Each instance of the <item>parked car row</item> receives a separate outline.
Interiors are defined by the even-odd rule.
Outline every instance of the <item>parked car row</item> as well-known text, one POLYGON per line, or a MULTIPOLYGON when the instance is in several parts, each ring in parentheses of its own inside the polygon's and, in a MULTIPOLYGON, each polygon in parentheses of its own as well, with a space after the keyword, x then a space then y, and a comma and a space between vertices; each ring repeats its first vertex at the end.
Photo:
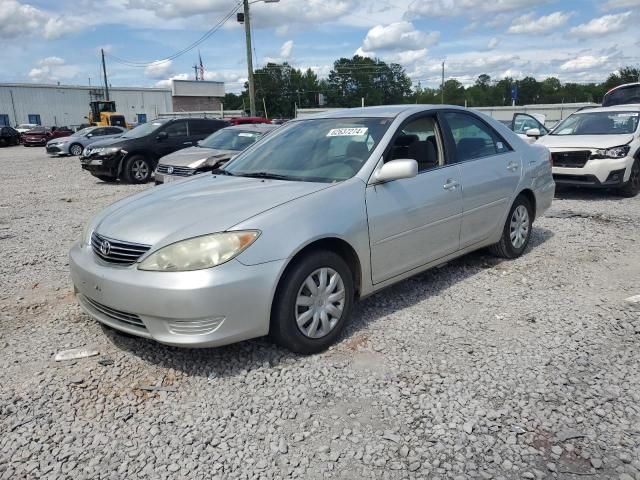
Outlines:
MULTIPOLYGON (((555 192, 548 148, 538 144, 528 144, 502 124, 486 116, 461 107, 404 105, 335 111, 289 122, 263 135, 213 173, 197 175, 123 199, 92 218, 70 253, 70 269, 79 304, 91 317, 112 328, 170 345, 192 347, 213 347, 269 334, 279 344, 299 353, 313 353, 325 349, 337 339, 349 318, 354 302, 392 284, 474 250, 489 247, 498 257, 515 258, 524 253, 530 241, 533 222, 550 206, 555 192)), ((155 160, 190 136, 190 120, 163 120, 141 126, 112 141, 93 144, 84 155, 83 168, 114 178, 122 170, 127 180, 147 179, 155 160)), ((204 140, 204 147, 229 155, 230 145, 241 149, 255 131, 231 126, 204 140)), ((186 164, 216 166, 216 156, 194 148, 183 152, 186 164)), ((159 165, 178 167, 177 160, 159 165)))

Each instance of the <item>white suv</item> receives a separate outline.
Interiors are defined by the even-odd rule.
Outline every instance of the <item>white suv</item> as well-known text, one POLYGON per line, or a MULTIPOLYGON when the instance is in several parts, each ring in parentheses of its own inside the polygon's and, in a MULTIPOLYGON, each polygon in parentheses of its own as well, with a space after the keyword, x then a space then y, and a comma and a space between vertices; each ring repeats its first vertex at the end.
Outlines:
POLYGON ((589 109, 574 113, 555 127, 549 134, 539 139, 537 143, 548 147, 552 154, 554 179, 557 185, 569 185, 602 188, 616 188, 623 196, 632 197, 640 193, 640 104, 633 104, 589 109))

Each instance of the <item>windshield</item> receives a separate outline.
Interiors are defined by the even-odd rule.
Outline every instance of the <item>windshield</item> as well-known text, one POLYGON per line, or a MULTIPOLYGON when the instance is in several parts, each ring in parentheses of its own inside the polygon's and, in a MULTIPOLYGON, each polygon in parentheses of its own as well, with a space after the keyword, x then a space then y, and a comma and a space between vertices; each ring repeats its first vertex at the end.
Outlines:
POLYGON ((221 129, 206 138, 199 143, 200 147, 215 149, 240 151, 245 149, 263 135, 263 132, 251 131, 244 131, 236 129, 221 129))
POLYGON ((287 180, 330 182, 342 181, 351 178, 360 170, 387 130, 393 119, 386 118, 334 118, 330 119, 311 119, 289 123, 267 136, 258 146, 247 151, 225 167, 225 171, 234 175, 279 178, 287 180))
POLYGON ((604 135, 627 134, 633 133, 637 129, 640 116, 640 112, 594 112, 590 113, 581 113, 572 115, 558 125, 551 134, 553 135, 604 135))
POLYGON ((119 138, 140 138, 145 136, 155 131, 161 127, 165 122, 159 121, 155 121, 143 124, 142 124, 125 133, 119 138))

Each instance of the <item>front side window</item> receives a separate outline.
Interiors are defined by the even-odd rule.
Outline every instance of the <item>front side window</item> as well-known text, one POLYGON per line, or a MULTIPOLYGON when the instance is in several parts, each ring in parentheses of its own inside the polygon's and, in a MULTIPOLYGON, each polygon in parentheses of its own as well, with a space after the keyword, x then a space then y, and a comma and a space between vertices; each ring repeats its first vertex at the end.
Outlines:
POLYGON ((238 151, 243 150, 256 141, 262 136, 261 132, 247 130, 247 132, 239 129, 233 128, 231 129, 223 129, 216 132, 206 138, 199 143, 200 147, 222 150, 231 150, 238 151))
POLYGON ((164 130, 170 138, 173 137, 182 137, 188 135, 187 125, 187 121, 180 121, 173 123, 165 128, 164 130))
POLYGON ((498 134, 490 127, 478 119, 468 114, 453 112, 445 112, 443 115, 447 123, 455 144, 456 154, 456 161, 461 162, 508 152, 510 148, 498 134))
POLYGON ((413 159, 417 161, 419 171, 423 171, 437 167, 444 163, 444 157, 442 151, 442 142, 435 119, 430 117, 423 117, 410 121, 401 128, 399 133, 394 140, 388 155, 388 160, 401 159, 413 159))
POLYGON ((167 121, 154 121, 148 123, 142 124, 125 133, 121 138, 140 138, 148 135, 155 132, 161 128, 167 121))
POLYGON ((279 178, 290 180, 328 182, 342 181, 353 177, 365 163, 393 121, 387 118, 331 118, 329 119, 313 119, 291 122, 273 132, 262 140, 260 148, 250 149, 226 166, 224 170, 234 175, 279 178))
POLYGON ((587 113, 577 113, 570 116, 558 125, 550 135, 604 135, 627 134, 633 133, 637 130, 640 119, 640 112, 591 112, 587 113))

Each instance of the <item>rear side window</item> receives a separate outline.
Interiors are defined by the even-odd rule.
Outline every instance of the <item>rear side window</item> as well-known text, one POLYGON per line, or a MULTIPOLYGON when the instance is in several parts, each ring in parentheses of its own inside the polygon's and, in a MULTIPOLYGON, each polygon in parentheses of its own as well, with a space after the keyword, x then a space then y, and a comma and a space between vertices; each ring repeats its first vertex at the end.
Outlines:
POLYGON ((442 114, 446 121, 455 145, 456 153, 455 157, 457 162, 461 162, 494 155, 507 152, 511 150, 508 144, 488 125, 473 116, 464 113, 450 112, 446 112, 442 114))
POLYGON ((610 91, 604 97, 602 106, 604 107, 628 104, 640 103, 640 83, 620 87, 610 91))
POLYGON ((227 125, 227 123, 225 122, 214 120, 191 120, 189 129, 191 135, 202 135, 206 136, 211 134, 227 125))

